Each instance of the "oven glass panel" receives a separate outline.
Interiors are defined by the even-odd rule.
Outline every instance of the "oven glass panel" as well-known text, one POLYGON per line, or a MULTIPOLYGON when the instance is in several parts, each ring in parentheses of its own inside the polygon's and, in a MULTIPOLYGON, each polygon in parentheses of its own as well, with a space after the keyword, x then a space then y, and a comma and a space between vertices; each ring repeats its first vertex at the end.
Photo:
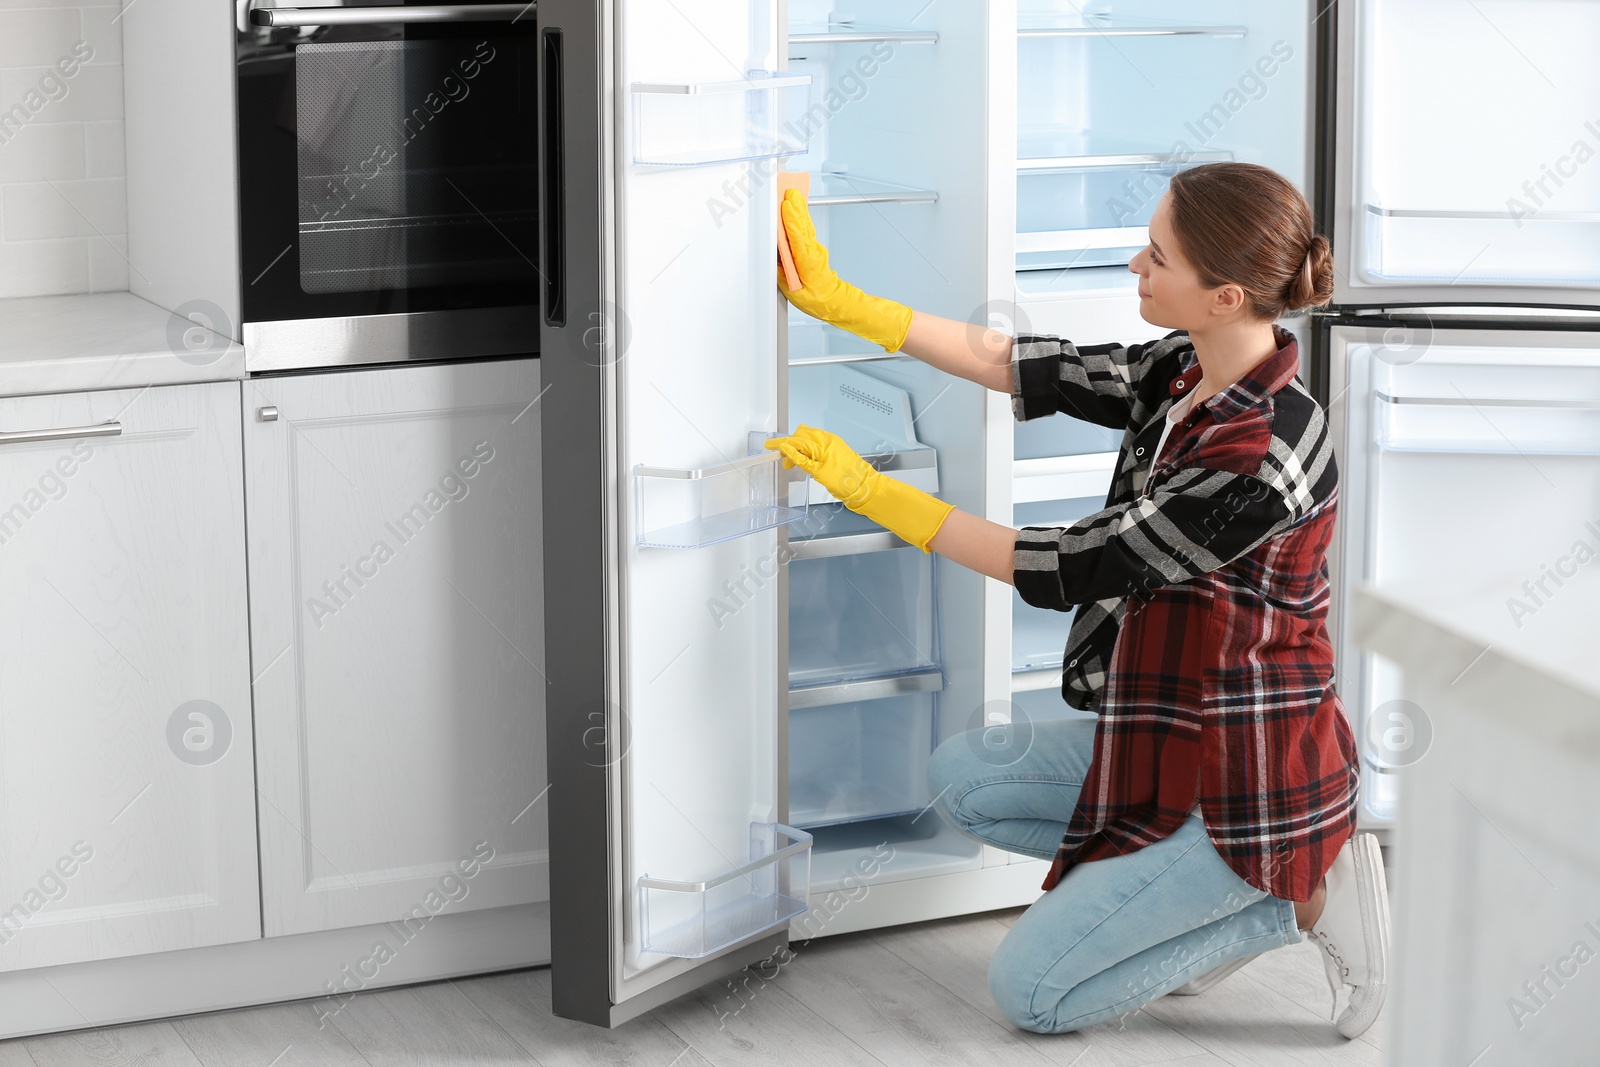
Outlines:
POLYGON ((264 31, 241 43, 239 72, 242 278, 247 322, 528 305, 538 301, 537 83, 532 18, 515 24, 490 22, 320 27, 264 31))

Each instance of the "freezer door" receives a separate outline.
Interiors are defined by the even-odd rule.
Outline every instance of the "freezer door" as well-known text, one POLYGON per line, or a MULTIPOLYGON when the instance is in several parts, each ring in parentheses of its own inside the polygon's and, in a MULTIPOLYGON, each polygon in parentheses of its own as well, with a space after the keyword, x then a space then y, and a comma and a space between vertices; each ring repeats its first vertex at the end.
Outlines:
POLYGON ((1557 0, 1340 0, 1338 10, 1336 75, 1327 87, 1336 104, 1333 156, 1336 305, 1465 304, 1594 306, 1600 303, 1600 158, 1600 65, 1593 60, 1600 37, 1600 5, 1557 0))
POLYGON ((1353 591, 1362 584, 1445 590, 1468 584, 1489 589, 1506 604, 1506 624, 1519 628, 1560 590, 1577 568, 1600 557, 1600 331, 1512 326, 1443 328, 1396 321, 1378 325, 1337 324, 1329 327, 1331 413, 1340 475, 1339 517, 1329 561, 1336 595, 1329 626, 1337 647, 1338 681, 1362 756, 1362 819, 1380 824, 1392 817, 1399 769, 1424 756, 1432 733, 1426 712, 1401 699, 1397 667, 1356 644, 1349 617, 1353 591))
POLYGON ((689 6, 648 0, 540 0, 542 361, 547 614, 553 998, 555 1014, 609 1027, 786 947, 789 920, 805 908, 810 837, 779 823, 780 708, 786 687, 780 623, 780 525, 789 517, 776 453, 751 449, 751 435, 778 431, 783 402, 777 347, 773 112, 783 79, 759 74, 781 63, 780 22, 773 0, 705 0, 689 6))

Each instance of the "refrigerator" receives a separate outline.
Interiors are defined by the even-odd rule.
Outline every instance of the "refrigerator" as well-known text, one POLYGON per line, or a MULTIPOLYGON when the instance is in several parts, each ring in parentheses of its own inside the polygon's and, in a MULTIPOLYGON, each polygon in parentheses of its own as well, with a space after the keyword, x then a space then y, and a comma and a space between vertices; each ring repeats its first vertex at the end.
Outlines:
POLYGON ((1394 691, 1390 669, 1351 644, 1342 609, 1355 583, 1458 566, 1540 515, 1594 515, 1595 410, 1600 410, 1600 323, 1589 324, 1600 276, 1600 162, 1564 175, 1598 76, 1581 62, 1600 4, 1353 0, 1338 3, 974 0, 699 0, 539 0, 544 534, 553 990, 556 1014, 610 1027, 695 991, 718 1013, 736 1013, 815 937, 1032 903, 1049 863, 967 839, 929 807, 928 756, 945 739, 985 744, 985 727, 1079 715, 1058 694, 1069 616, 1028 607, 1010 589, 914 548, 846 511, 760 444, 805 422, 836 431, 876 466, 998 523, 1064 525, 1103 506, 1119 436, 1063 416, 1016 424, 1008 399, 792 312, 775 288, 778 172, 807 171, 819 235, 846 281, 936 315, 1088 342, 1148 340, 1167 332, 1142 322, 1128 261, 1172 172, 1216 159, 1262 162, 1301 184, 1333 239, 1340 278, 1334 307, 1284 323, 1301 338, 1305 375, 1333 419, 1342 479, 1330 615, 1342 690, 1363 754, 1362 828, 1384 833, 1393 819, 1390 763, 1369 728, 1394 691), (1544 160, 1566 181, 1518 225, 1504 203, 1544 160), (1564 494, 1555 513, 1514 469, 1537 452, 1564 494), (1450 497, 1441 483, 1465 478, 1491 491, 1450 497), (1469 424, 1488 406, 1504 433, 1469 424))

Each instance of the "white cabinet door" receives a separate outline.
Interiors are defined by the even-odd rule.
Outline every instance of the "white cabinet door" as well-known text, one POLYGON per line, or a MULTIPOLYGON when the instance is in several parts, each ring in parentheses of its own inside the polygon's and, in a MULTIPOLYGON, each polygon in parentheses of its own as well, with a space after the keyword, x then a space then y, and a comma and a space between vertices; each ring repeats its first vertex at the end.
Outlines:
POLYGON ((0 971, 248 940, 259 936, 240 445, 237 383, 217 383, 0 400, 0 577, 0 903, 0 971), (60 431, 23 440, 20 431, 60 431))
POLYGON ((521 360, 324 373, 249 381, 243 385, 264 927, 268 936, 391 921, 417 929, 433 915, 547 899, 540 493, 539 361, 521 360))

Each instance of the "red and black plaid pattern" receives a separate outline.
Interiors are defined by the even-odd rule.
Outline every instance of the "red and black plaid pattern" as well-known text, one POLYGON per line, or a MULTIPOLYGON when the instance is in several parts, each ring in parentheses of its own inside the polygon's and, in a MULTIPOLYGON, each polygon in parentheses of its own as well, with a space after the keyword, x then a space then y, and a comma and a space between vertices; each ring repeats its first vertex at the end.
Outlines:
POLYGON ((1106 508, 1063 528, 1024 527, 1017 535, 1014 582, 1023 599, 1036 607, 1076 611, 1065 654, 1062 693, 1070 706, 1099 711, 1092 764, 1043 889, 1051 889, 1073 864, 1133 851, 1173 833, 1199 798, 1210 839, 1245 882, 1278 898, 1307 901, 1356 823, 1359 768, 1354 738, 1334 683, 1333 652, 1324 622, 1331 594, 1326 556, 1337 504, 1337 472, 1325 415, 1297 377, 1299 362, 1295 338, 1275 326, 1279 349, 1244 377, 1195 407, 1171 430, 1160 457, 1150 456, 1169 410, 1203 375, 1188 337, 1180 330, 1150 344, 1077 346, 1052 336, 1019 335, 1013 349, 1013 412, 1019 422, 1059 412, 1125 431, 1106 508))

